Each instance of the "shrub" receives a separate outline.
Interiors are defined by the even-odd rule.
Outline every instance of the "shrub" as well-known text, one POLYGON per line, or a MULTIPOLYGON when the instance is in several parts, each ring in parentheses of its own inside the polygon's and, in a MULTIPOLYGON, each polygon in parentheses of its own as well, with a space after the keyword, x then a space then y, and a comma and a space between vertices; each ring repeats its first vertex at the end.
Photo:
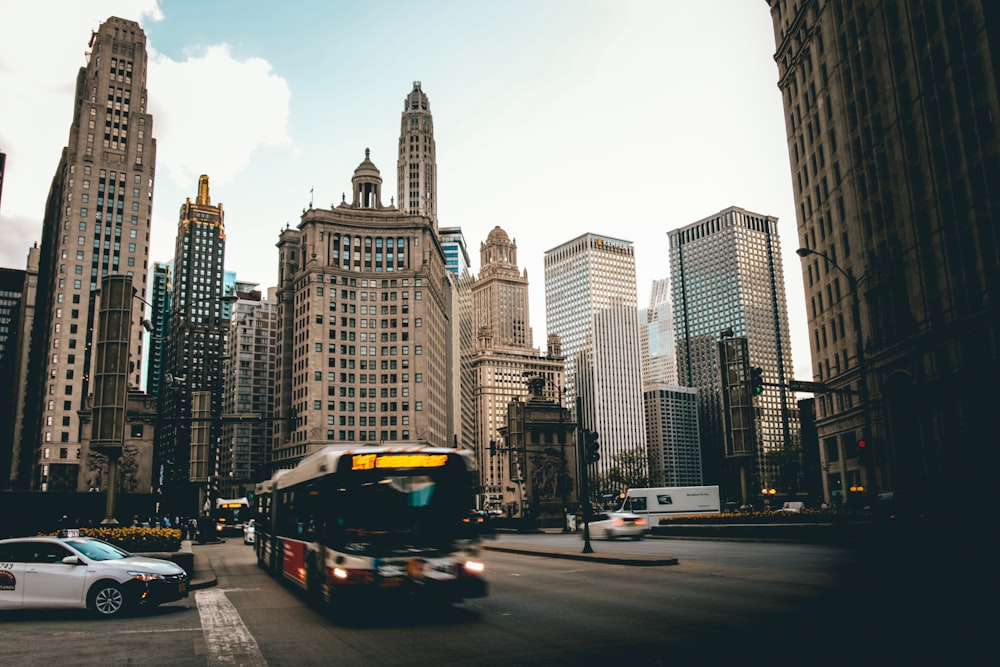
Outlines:
MULTIPOLYGON (((80 535, 100 539, 129 552, 169 552, 178 551, 181 543, 181 533, 179 529, 158 527, 147 528, 135 527, 98 527, 96 528, 79 528, 80 535)), ((48 534, 53 535, 59 534, 54 532, 48 534)))

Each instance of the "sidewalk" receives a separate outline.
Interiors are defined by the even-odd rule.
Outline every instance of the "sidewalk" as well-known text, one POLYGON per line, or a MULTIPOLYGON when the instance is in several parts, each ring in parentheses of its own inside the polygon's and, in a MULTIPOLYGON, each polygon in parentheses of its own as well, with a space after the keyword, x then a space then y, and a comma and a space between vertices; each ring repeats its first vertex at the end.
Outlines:
POLYGON ((194 590, 215 586, 217 583, 217 578, 209 558, 202 549, 206 544, 200 544, 187 540, 183 540, 181 547, 181 552, 190 552, 193 557, 193 564, 189 573, 189 589, 194 590))

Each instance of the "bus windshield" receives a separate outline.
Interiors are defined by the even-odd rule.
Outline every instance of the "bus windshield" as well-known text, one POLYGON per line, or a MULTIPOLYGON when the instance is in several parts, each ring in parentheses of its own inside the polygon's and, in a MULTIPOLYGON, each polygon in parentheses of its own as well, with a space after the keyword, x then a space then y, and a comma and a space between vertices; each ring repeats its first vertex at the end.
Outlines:
POLYGON ((464 486, 451 476, 443 475, 438 478, 427 474, 401 474, 397 472, 375 478, 367 475, 354 486, 339 489, 330 537, 334 547, 353 553, 398 552, 450 549, 456 540, 474 538, 472 532, 462 519, 471 504, 460 500, 464 486))

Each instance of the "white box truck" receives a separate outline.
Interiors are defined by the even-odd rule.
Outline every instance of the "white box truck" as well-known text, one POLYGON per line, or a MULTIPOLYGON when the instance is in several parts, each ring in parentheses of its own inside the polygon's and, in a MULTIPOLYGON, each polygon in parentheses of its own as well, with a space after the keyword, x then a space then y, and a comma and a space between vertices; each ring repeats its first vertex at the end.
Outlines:
POLYGON ((720 495, 718 485, 708 486, 633 488, 628 490, 621 507, 621 511, 628 511, 647 518, 647 525, 651 527, 659 525, 661 518, 713 514, 720 514, 720 495))

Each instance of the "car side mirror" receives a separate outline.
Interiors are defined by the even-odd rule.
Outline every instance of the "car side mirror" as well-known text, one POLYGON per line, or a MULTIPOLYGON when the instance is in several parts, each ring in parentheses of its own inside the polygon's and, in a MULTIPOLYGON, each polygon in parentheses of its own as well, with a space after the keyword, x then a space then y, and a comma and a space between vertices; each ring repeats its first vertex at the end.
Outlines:
POLYGON ((63 558, 61 562, 65 564, 72 565, 80 565, 81 562, 78 556, 74 555, 70 555, 63 558))

